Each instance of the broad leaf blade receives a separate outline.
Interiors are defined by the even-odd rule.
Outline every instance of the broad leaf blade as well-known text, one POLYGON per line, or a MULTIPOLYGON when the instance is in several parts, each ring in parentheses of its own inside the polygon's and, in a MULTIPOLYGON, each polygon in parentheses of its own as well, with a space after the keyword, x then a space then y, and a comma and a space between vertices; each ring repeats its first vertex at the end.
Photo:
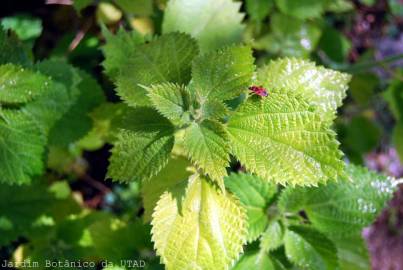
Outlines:
POLYGON ((342 105, 342 100, 346 97, 346 93, 351 75, 328 69, 318 66, 313 62, 292 58, 283 58, 272 62, 258 71, 258 82, 269 89, 283 89, 295 92, 306 97, 309 103, 317 107, 320 112, 324 113, 326 117, 331 119, 335 116, 337 108, 342 105))
POLYGON ((241 23, 244 15, 239 12, 241 3, 235 2, 231 0, 195 0, 191 1, 181 0, 170 0, 166 9, 163 24, 163 32, 165 33, 177 31, 187 33, 198 40, 202 52, 219 49, 220 47, 241 41, 241 37, 244 27, 241 23))
POLYGON ((394 190, 391 179, 387 177, 379 175, 364 168, 349 165, 346 170, 350 180, 342 180, 337 183, 331 183, 313 188, 288 188, 282 194, 279 201, 279 206, 282 211, 293 212, 305 211, 310 221, 320 231, 330 236, 344 236, 358 233, 366 226, 372 223, 376 217, 384 207, 386 202, 390 199, 394 190))
POLYGON ((163 169, 155 176, 148 181, 144 181, 142 184, 142 190, 141 190, 145 212, 144 215, 144 221, 147 222, 151 221, 151 217, 155 207, 162 194, 166 191, 168 191, 174 194, 179 190, 181 190, 187 185, 187 181, 191 173, 186 169, 191 165, 188 160, 182 157, 171 157, 168 163, 164 169, 163 169))
POLYGON ((195 59, 192 68, 192 75, 193 83, 192 87, 194 88, 199 99, 202 104, 207 100, 228 100, 236 97, 247 90, 248 86, 250 86, 254 69, 251 47, 241 46, 243 47, 228 47, 228 48, 202 55, 195 59))
POLYGON ((179 270, 184 269, 227 269, 231 262, 237 258, 242 250, 242 246, 245 240, 246 230, 246 216, 236 199, 229 194, 224 194, 218 191, 206 179, 195 176, 190 179, 180 211, 178 205, 180 199, 168 192, 164 193, 156 206, 152 222, 152 236, 156 249, 167 269, 179 270))
POLYGON ((191 124, 192 125, 185 130, 184 145, 189 156, 194 163, 203 169, 205 173, 218 183, 221 188, 224 188, 223 177, 227 175, 226 168, 229 164, 229 148, 226 131, 224 127, 221 123, 208 120, 206 120, 199 124, 195 122, 191 124))
POLYGON ((285 244, 285 249, 287 257, 290 261, 304 269, 315 270, 325 270, 338 269, 337 251, 333 243, 327 238, 319 232, 307 227, 302 227, 293 226, 286 231, 284 240, 285 244))
POLYGON ((39 175, 43 170, 43 156, 45 149, 46 139, 35 124, 29 117, 18 111, 0 109, 0 182, 11 184, 20 184, 29 183, 32 176, 39 175))
POLYGON ((49 87, 50 81, 47 77, 37 72, 34 72, 16 65, 10 64, 0 65, 0 103, 10 104, 21 103, 25 103, 34 99, 45 92, 46 92, 49 87))
POLYGON ((120 67, 120 72, 117 78, 117 94, 126 102, 132 106, 138 106, 151 105, 147 96, 144 87, 148 87, 153 84, 162 83, 170 83, 187 84, 190 79, 190 70, 192 61, 198 52, 197 44, 192 38, 185 34, 171 33, 160 37, 146 44, 139 45, 134 48, 133 53, 129 54, 120 67))
POLYGON ((277 187, 273 184, 269 183, 258 177, 253 175, 241 173, 242 174, 233 174, 225 178, 225 186, 238 197, 242 205, 245 207, 248 218, 248 242, 256 240, 265 229, 268 223, 268 218, 266 212, 266 208, 270 199, 273 197, 277 190, 277 187))
POLYGON ((102 63, 106 73, 113 79, 115 79, 119 72, 120 67, 126 62, 128 58, 135 50, 136 46, 144 42, 143 38, 137 33, 133 31, 129 32, 125 31, 124 29, 120 28, 114 36, 105 26, 102 26, 102 32, 106 40, 106 42, 102 49, 105 59, 102 63))
POLYGON ((108 177, 118 181, 146 180, 156 175, 167 163, 174 143, 173 128, 172 124, 153 109, 145 107, 139 107, 128 112, 125 121, 125 128, 117 136, 117 141, 114 146, 110 160, 110 164, 108 168, 108 177))
POLYGON ((338 149, 338 143, 335 134, 321 118, 320 114, 313 111, 311 106, 300 96, 288 91, 272 90, 266 98, 252 98, 245 102, 231 118, 228 123, 228 130, 231 142, 232 152, 249 171, 276 183, 296 185, 316 185, 343 174, 343 163, 340 159, 341 153, 338 149))

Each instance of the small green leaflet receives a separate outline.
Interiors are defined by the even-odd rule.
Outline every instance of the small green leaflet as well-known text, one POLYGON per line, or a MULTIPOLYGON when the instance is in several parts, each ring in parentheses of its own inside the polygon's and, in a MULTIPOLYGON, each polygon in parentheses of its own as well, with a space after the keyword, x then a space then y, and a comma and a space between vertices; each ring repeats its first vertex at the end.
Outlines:
POLYGON ((254 70, 253 58, 251 48, 246 46, 234 46, 199 56, 194 61, 192 68, 192 86, 195 90, 197 97, 202 105, 208 100, 220 100, 222 101, 234 98, 245 92, 251 83, 254 70))
POLYGON ((248 218, 248 235, 247 239, 249 242, 256 240, 266 228, 268 220, 266 209, 270 199, 274 196, 277 191, 277 187, 273 184, 263 180, 259 177, 253 175, 242 173, 238 174, 232 173, 231 175, 225 178, 225 186, 238 197, 243 207, 245 207, 248 218))
POLYGON ((188 178, 192 174, 186 169, 191 165, 188 160, 182 157, 171 157, 168 163, 164 169, 163 169, 155 176, 148 181, 142 182, 142 188, 141 190, 145 212, 143 217, 145 222, 149 222, 155 207, 162 194, 166 191, 168 191, 174 194, 177 191, 179 191, 186 187, 188 178))
POLYGON ((34 99, 38 96, 44 93, 49 87, 50 79, 43 75, 42 74, 25 69, 17 65, 10 64, 0 65, 0 103, 11 104, 25 103, 34 99))
POLYGON ((170 0, 165 11, 163 23, 163 33, 165 33, 177 31, 187 33, 198 40, 202 52, 212 51, 224 46, 240 42, 242 38, 242 34, 244 27, 241 23, 244 16, 239 10, 241 3, 230 0, 194 0, 190 1, 184 0, 170 0))
POLYGON ((201 167, 208 176, 218 183, 221 188, 224 188, 224 184, 223 177, 227 175, 226 168, 229 164, 229 149, 227 133, 223 125, 217 121, 206 120, 201 123, 194 122, 185 130, 184 145, 188 155, 194 163, 201 167))
POLYGON ((333 243, 327 238, 319 232, 308 227, 300 226, 292 226, 287 229, 284 239, 287 258, 296 265, 308 270, 327 270, 338 269, 338 264, 337 251, 333 243))
POLYGON ((279 206, 282 211, 292 212, 297 213, 303 210, 307 215, 310 221, 320 231, 330 236, 343 236, 358 233, 366 226, 372 223, 381 210, 384 208, 385 204, 391 197, 394 190, 391 179, 380 175, 358 166, 349 165, 346 169, 349 180, 340 179, 337 183, 331 183, 317 187, 307 188, 288 188, 284 190, 279 200, 279 206))
POLYGON ((268 252, 273 250, 277 248, 283 244, 284 230, 282 226, 279 221, 273 220, 275 221, 271 221, 266 230, 262 235, 260 239, 260 247, 262 251, 268 252))
POLYGON ((342 100, 346 97, 346 93, 351 75, 328 69, 321 67, 317 67, 314 62, 292 58, 284 58, 278 60, 272 61, 266 66, 258 70, 258 76, 257 81, 268 89, 286 89, 289 91, 293 91, 305 97, 308 102, 316 107, 320 112, 324 113, 327 119, 331 119, 335 117, 336 109, 342 104, 342 100))
POLYGON ((236 259, 242 251, 246 235, 246 215, 236 199, 228 193, 224 194, 218 190, 206 179, 195 175, 189 179, 189 183, 183 200, 177 195, 167 192, 162 195, 155 209, 152 221, 152 238, 157 252, 168 270, 196 269, 215 270, 225 270, 236 259), (182 203, 180 210, 177 204, 182 203))
POLYGON ((174 129, 171 123, 152 108, 146 107, 140 107, 132 109, 128 112, 124 121, 125 127, 117 136, 117 141, 114 146, 110 160, 110 164, 108 168, 108 177, 118 181, 147 180, 157 174, 167 163, 174 144, 174 137, 173 135, 174 129))
POLYGON ((160 84, 155 84, 148 88, 147 87, 148 95, 149 99, 150 97, 151 102, 154 106, 162 115, 171 120, 175 122, 181 122, 184 113, 189 110, 189 94, 186 87, 171 83, 164 83, 160 84))
POLYGON ((144 87, 148 87, 154 84, 171 82, 185 85, 189 82, 191 73, 190 72, 191 64, 193 59, 198 53, 198 48, 195 40, 186 34, 172 33, 160 37, 148 43, 135 46, 131 53, 127 55, 124 61, 120 63, 119 74, 116 81, 117 87, 117 94, 126 102, 132 106, 138 106, 151 105, 147 96, 144 87))
POLYGON ((267 180, 286 185, 316 185, 329 179, 334 179, 343 173, 344 164, 341 159, 342 154, 338 149, 338 143, 335 137, 335 133, 330 129, 328 123, 322 121, 321 114, 314 111, 302 96, 289 91, 272 89, 264 99, 253 97, 248 100, 233 114, 228 123, 228 131, 230 136, 232 152, 249 171, 267 180))

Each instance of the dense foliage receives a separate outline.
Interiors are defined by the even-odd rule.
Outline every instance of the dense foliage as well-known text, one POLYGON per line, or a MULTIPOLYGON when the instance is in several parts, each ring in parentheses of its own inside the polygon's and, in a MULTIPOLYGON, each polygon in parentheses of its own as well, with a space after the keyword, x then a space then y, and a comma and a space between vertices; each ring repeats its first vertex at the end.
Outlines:
MULTIPOLYGON (((371 225, 387 204, 396 189, 395 179, 370 170, 364 166, 364 157, 379 144, 380 131, 366 113, 372 104, 370 100, 375 87, 369 78, 378 79, 365 71, 367 66, 388 64, 364 59, 351 66, 346 59, 352 44, 343 34, 333 27, 332 22, 349 15, 355 6, 349 1, 233 0, 99 1, 73 1, 76 12, 85 18, 85 12, 92 9, 97 21, 97 34, 81 41, 87 48, 72 48, 85 56, 64 56, 56 51, 42 60, 35 59, 35 39, 42 33, 42 25, 37 19, 23 15, 3 18, 0 36, 0 244, 10 266, 28 268, 24 261, 40 262, 42 268, 49 262, 93 262, 87 269, 130 269, 129 260, 147 269, 266 269, 359 270, 369 269, 369 258, 361 230, 371 225), (86 182, 97 195, 90 201, 78 182, 86 182), (92 65, 87 59, 96 59, 96 49, 102 50, 103 60, 92 65), (252 86, 261 86, 268 94, 258 95, 248 89, 252 86), (93 179, 90 171, 104 172, 105 181, 93 179), (105 160, 88 169, 86 164, 93 157, 105 160), (110 149, 108 160, 101 153, 110 149), (102 75, 93 71, 102 66, 102 75)), ((393 77, 381 95, 390 108, 395 124, 390 128, 389 140, 403 159, 403 98, 401 74, 392 69, 393 77)), ((388 8, 395 17, 403 14, 397 1, 390 0, 388 8)), ((55 269, 72 269, 71 265, 51 265, 55 269)))

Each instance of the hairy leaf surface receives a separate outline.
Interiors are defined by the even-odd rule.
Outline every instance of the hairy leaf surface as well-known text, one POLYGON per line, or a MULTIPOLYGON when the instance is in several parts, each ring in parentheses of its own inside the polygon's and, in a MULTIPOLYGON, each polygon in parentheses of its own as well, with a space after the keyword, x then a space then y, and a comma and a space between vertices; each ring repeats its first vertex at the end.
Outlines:
POLYGON ((101 63, 105 70, 105 73, 115 80, 118 74, 121 67, 128 59, 130 55, 134 53, 136 46, 142 44, 144 41, 140 34, 134 31, 128 32, 121 27, 114 36, 105 26, 102 26, 102 33, 106 40, 106 44, 101 48, 106 59, 101 63))
POLYGON ((258 71, 258 82, 270 90, 273 89, 286 89, 302 95, 313 105, 318 108, 320 112, 324 113, 327 118, 334 118, 337 108, 342 104, 342 100, 346 97, 346 93, 351 75, 328 69, 318 66, 313 62, 292 58, 285 58, 273 61, 266 66, 262 68, 258 71))
POLYGON ((198 52, 197 44, 191 37, 185 34, 171 33, 160 37, 146 44, 142 44, 135 47, 132 53, 128 54, 125 61, 121 65, 119 74, 117 77, 117 94, 126 102, 130 105, 134 106, 151 105, 147 96, 145 88, 157 83, 165 83, 169 82, 187 85, 190 79, 190 74, 191 62, 198 52))
POLYGON ((196 58, 193 64, 192 71, 193 87, 202 105, 207 100, 228 100, 236 97, 247 90, 248 86, 250 86, 254 69, 252 53, 251 48, 246 46, 236 47, 234 46, 200 56, 196 58))
POLYGON ((50 79, 37 72, 34 72, 16 65, 10 64, 0 65, 0 103, 12 104, 19 103, 24 103, 32 100, 38 96, 44 93, 49 87, 50 79))
POLYGON ((202 269, 209 270, 226 269, 238 256, 242 250, 242 246, 245 241, 246 233, 246 216, 236 199, 231 195, 216 190, 206 179, 195 176, 190 178, 186 193, 179 209, 179 198, 169 192, 164 193, 156 206, 152 222, 152 236, 156 249, 167 269, 202 269))
POLYGON ((335 134, 321 118, 320 114, 314 111, 310 105, 300 96, 288 91, 273 90, 264 98, 253 97, 246 102, 233 114, 228 123, 228 129, 230 136, 232 152, 249 171, 276 183, 296 185, 316 185, 321 182, 325 182, 329 179, 333 179, 343 172, 343 163, 340 159, 341 153, 338 149, 338 143, 335 134))
POLYGON ((218 183, 221 188, 224 188, 224 184, 223 177, 227 175, 226 168, 229 164, 229 148, 226 130, 222 124, 218 122, 206 120, 201 123, 194 122, 186 129, 184 139, 184 146, 189 156, 194 163, 203 169, 205 173, 218 183))
POLYGON ((159 84, 153 85, 147 89, 148 93, 148 97, 150 98, 151 102, 158 111, 163 115, 169 119, 177 122, 181 121, 184 113, 189 110, 189 95, 187 89, 183 86, 181 86, 176 84, 168 83, 159 84))
POLYGON ((125 126, 117 136, 117 141, 114 146, 110 160, 110 164, 108 168, 108 177, 118 181, 146 180, 156 175, 167 163, 174 143, 173 128, 172 124, 167 119, 163 117, 155 110, 147 107, 140 107, 132 109, 128 112, 124 121, 125 126))
POLYGON ((29 183, 32 176, 41 174, 43 168, 43 164, 42 160, 45 148, 46 139, 31 119, 21 112, 9 110, 0 109, 0 182, 11 184, 15 183, 18 184, 29 183))

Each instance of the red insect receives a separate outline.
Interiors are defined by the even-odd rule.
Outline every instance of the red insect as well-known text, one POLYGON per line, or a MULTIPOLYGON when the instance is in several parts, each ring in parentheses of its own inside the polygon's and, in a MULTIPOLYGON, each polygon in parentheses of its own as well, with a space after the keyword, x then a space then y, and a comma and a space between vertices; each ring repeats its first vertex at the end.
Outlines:
POLYGON ((251 87, 247 88, 255 94, 259 96, 264 97, 268 96, 268 94, 267 89, 266 89, 262 86, 249 86, 251 87))

